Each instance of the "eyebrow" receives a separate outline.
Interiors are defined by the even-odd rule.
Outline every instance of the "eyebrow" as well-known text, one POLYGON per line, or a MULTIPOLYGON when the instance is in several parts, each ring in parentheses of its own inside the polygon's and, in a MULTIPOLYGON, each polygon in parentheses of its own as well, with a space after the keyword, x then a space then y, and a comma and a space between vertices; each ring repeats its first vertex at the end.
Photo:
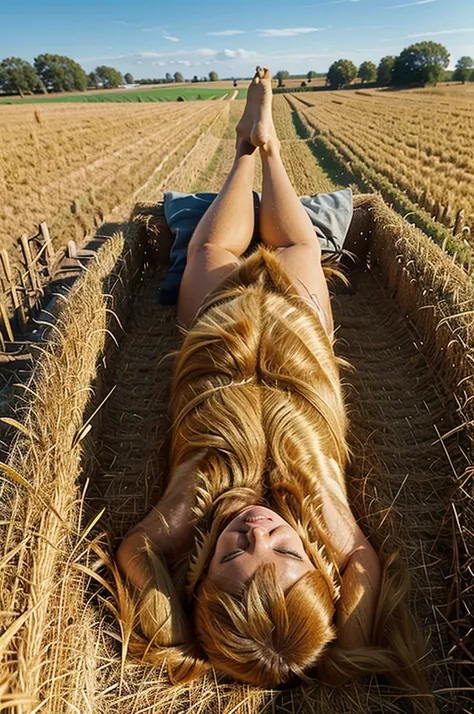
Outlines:
MULTIPOLYGON (((233 560, 241 555, 246 551, 241 550, 236 553, 232 555, 228 556, 223 556, 220 561, 220 564, 224 564, 229 562, 233 560)), ((292 553, 279 551, 280 550, 272 549, 277 553, 282 556, 291 558, 298 561, 303 562, 303 557, 294 555, 292 553)))

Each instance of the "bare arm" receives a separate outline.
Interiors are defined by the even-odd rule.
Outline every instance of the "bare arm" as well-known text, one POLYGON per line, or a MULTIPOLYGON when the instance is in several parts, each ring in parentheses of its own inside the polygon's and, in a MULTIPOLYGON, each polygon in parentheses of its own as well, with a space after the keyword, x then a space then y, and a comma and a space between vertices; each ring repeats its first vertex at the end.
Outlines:
POLYGON ((366 647, 371 644, 374 618, 380 589, 381 575, 381 570, 378 557, 368 540, 364 541, 350 556, 342 575, 341 596, 336 605, 336 624, 338 633, 337 640, 338 645, 341 649, 348 650, 366 647))
POLYGON ((337 686, 345 683, 357 674, 352 675, 347 672, 347 658, 351 656, 351 651, 364 649, 373 644, 372 640, 374 620, 380 590, 381 576, 381 569, 378 556, 365 538, 364 541, 349 557, 342 575, 341 592, 340 598, 336 604, 336 622, 337 638, 335 642, 323 657, 318 666, 318 674, 322 681, 337 686))
POLYGON ((167 561, 174 561, 192 545, 193 531, 193 519, 190 511, 193 491, 193 468, 203 456, 206 450, 201 450, 174 470, 165 493, 145 517, 128 532, 120 544, 115 557, 120 570, 136 586, 143 590, 152 575, 148 559, 145 551, 145 543, 148 538, 154 551, 159 553, 167 561))
POLYGON ((343 493, 337 486, 331 484, 331 488, 324 493, 322 511, 327 528, 333 554, 341 574, 341 590, 340 597, 336 604, 336 621, 337 639, 322 659, 318 667, 320 677, 331 684, 342 684, 346 679, 339 674, 337 666, 330 666, 341 655, 350 656, 350 650, 363 649, 372 645, 373 624, 380 590, 381 576, 381 568, 377 554, 358 525, 343 493))

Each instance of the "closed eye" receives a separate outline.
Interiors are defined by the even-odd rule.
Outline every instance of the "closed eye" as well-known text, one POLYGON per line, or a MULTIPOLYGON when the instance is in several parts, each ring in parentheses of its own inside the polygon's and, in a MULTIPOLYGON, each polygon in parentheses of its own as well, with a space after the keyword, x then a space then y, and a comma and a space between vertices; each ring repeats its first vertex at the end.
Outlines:
MULTIPOLYGON (((234 559, 239 555, 245 552, 245 551, 241 549, 237 549, 230 552, 223 556, 220 561, 221 564, 228 562, 234 559)), ((288 555, 301 561, 304 561, 301 555, 294 551, 285 549, 286 550, 274 548, 273 550, 278 553, 284 555, 288 555)))

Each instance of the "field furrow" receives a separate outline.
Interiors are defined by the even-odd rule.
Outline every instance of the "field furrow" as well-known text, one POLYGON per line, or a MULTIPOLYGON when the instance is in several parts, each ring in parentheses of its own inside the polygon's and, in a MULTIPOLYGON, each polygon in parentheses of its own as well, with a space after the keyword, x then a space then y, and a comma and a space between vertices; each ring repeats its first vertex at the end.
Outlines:
POLYGON ((36 158, 26 150, 21 162, 15 161, 16 153, 9 157, 0 182, 0 213, 2 246, 6 247, 22 232, 32 233, 38 222, 45 220, 49 223, 53 241, 58 248, 72 238, 80 241, 114 209, 123 207, 125 216, 130 207, 135 193, 162 163, 161 178, 176 166, 165 159, 178 152, 181 145, 192 138, 194 142, 225 109, 226 104, 208 103, 191 103, 183 109, 175 106, 152 106, 147 115, 139 105, 127 107, 121 122, 117 113, 109 117, 115 127, 108 121, 101 122, 100 112, 92 112, 91 130, 75 141, 84 144, 79 159, 74 149, 74 131, 77 121, 84 122, 84 112, 75 112, 71 125, 56 134, 56 152, 63 151, 62 160, 56 163, 50 157, 43 172, 42 154, 50 149, 56 129, 39 144, 36 158), (29 155, 32 166, 30 175, 26 170, 29 155), (134 118, 135 107, 139 110, 134 118))
MULTIPOLYGON (((458 233, 464 228, 467 236, 474 230, 474 96, 467 94, 461 103, 461 111, 455 102, 440 104, 438 96, 420 99, 419 95, 409 92, 386 93, 331 92, 309 97, 290 96, 289 102, 300 116, 302 124, 322 137, 346 160, 356 159, 362 167, 366 166, 365 179, 369 181, 374 172, 380 176, 380 183, 389 183, 409 200, 445 228, 458 233), (435 110, 437 121, 432 121, 435 110)), ((383 187, 375 182, 377 190, 383 187)))

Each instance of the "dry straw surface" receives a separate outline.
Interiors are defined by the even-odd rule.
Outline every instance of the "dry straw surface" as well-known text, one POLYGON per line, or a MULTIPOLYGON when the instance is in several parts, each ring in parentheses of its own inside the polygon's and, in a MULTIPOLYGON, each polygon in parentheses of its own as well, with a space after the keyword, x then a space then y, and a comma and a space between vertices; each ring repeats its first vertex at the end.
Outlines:
POLYGON ((427 661, 435 702, 403 698, 376 679, 336 690, 305 686, 280 693, 216 681, 213 675, 189 686, 169 688, 165 674, 124 657, 121 643, 126 637, 114 615, 114 585, 105 563, 121 536, 148 510, 159 494, 166 463, 167 407, 172 366, 166 355, 180 344, 173 308, 158 307, 157 295, 170 243, 152 209, 146 219, 158 242, 157 265, 143 264, 143 233, 137 226, 108 242, 66 300, 57 325, 26 391, 28 402, 18 416, 24 426, 11 450, 2 490, 3 503, 0 563, 0 610, 5 631, 0 640, 3 707, 16 712, 171 713, 327 712, 331 714, 412 711, 469 711, 468 675, 458 663, 468 659, 469 570, 467 537, 472 526, 469 434, 462 422, 470 418, 473 296, 470 283, 426 237, 406 224, 374 197, 357 197, 353 230, 372 236, 373 266, 362 278, 357 293, 334 296, 338 351, 352 362, 357 371, 344 375, 348 390, 355 458, 348 475, 353 505, 372 541, 400 548, 413 575, 412 602, 431 644, 427 661))

